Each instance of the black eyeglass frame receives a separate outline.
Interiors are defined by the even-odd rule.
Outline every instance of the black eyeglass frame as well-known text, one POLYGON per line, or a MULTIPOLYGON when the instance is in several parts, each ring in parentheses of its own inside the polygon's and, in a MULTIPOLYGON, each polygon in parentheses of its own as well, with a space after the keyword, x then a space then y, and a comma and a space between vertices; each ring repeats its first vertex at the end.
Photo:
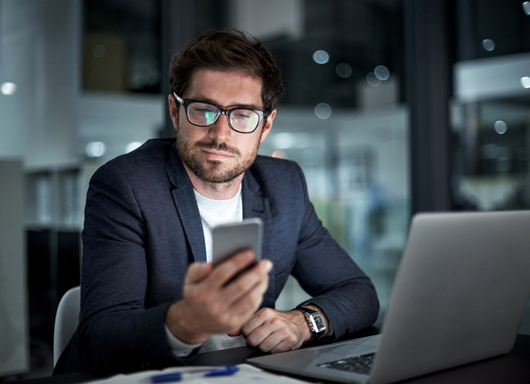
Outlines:
POLYGON ((201 127, 207 127, 215 124, 221 115, 226 115, 229 127, 234 131, 243 134, 249 134, 254 132, 259 126, 262 120, 269 115, 263 111, 250 108, 241 107, 237 107, 226 110, 224 110, 212 103, 198 100, 190 99, 183 99, 174 92, 173 91, 173 95, 180 104, 184 106, 187 120, 190 124, 201 127), (207 125, 201 125, 191 122, 189 118, 188 111, 188 106, 193 103, 200 103, 209 105, 215 108, 220 112, 213 122, 207 125), (236 110, 248 110, 257 113, 258 117, 258 121, 255 128, 251 131, 246 132, 237 130, 233 127, 231 123, 230 114, 236 110))

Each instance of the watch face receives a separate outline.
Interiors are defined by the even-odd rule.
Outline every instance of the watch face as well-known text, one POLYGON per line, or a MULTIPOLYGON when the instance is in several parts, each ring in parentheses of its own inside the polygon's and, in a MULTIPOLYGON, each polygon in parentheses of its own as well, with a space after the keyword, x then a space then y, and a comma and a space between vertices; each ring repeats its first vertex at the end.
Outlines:
POLYGON ((317 317, 316 315, 315 321, 317 328, 319 332, 323 330, 325 330, 325 324, 321 316, 319 314, 317 317))
POLYGON ((322 316, 318 313, 315 314, 311 314, 310 317, 313 326, 312 327, 312 331, 318 334, 318 333, 322 333, 326 328, 322 316))
POLYGON ((297 310, 303 313, 310 329, 313 334, 311 340, 321 335, 325 332, 326 328, 325 323, 323 318, 319 312, 311 309, 305 308, 297 308, 297 310))

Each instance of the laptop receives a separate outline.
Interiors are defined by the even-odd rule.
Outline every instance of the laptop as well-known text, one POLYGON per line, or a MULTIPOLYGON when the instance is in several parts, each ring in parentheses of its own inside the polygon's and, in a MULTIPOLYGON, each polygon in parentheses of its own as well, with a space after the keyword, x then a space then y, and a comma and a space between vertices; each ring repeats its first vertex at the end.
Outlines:
POLYGON ((411 378, 506 353, 512 349, 530 296, 530 211, 505 211, 505 212, 417 214, 413 219, 403 257, 396 278, 389 307, 381 334, 364 338, 248 359, 249 363, 263 368, 317 379, 348 383, 387 383, 411 378))

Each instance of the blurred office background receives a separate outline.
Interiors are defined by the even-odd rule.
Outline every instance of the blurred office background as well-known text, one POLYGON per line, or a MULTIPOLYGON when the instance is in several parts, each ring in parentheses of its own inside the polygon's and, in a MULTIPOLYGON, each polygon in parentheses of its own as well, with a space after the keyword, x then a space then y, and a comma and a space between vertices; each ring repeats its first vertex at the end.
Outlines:
MULTIPOLYGON (((530 2, 519 0, 48 0, 0 0, 0 380, 49 375, 52 368, 53 323, 58 302, 65 291, 79 282, 84 199, 89 178, 98 166, 114 157, 132 150, 151 137, 174 137, 167 115, 167 65, 172 54, 205 29, 233 27, 247 31, 264 42, 271 50, 281 70, 286 89, 273 129, 259 153, 296 160, 304 170, 312 202, 328 230, 375 282, 382 305, 379 321, 384 319, 412 214, 423 211, 526 209, 530 204, 530 2)), ((283 309, 292 308, 307 296, 292 279, 276 305, 283 309)), ((520 328, 522 333, 530 333, 530 311, 520 328)))

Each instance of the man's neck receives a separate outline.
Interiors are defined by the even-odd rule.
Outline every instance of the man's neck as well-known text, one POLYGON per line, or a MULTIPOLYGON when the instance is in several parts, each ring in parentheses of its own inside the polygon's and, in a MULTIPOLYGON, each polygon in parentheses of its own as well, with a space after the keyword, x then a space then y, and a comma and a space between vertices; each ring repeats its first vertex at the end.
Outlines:
POLYGON ((208 198, 218 200, 225 200, 234 197, 237 193, 244 177, 244 173, 229 182, 223 183, 215 183, 204 181, 200 179, 184 164, 184 167, 189 177, 193 187, 199 194, 208 198))

